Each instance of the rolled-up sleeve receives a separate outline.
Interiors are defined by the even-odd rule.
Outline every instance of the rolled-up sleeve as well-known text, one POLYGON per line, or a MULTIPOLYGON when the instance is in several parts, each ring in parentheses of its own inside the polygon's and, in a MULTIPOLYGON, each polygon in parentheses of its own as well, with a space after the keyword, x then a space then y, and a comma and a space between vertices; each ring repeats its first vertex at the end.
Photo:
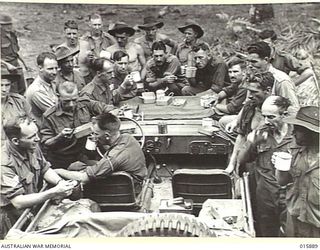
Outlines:
POLYGON ((19 195, 21 195, 25 193, 24 189, 20 181, 19 177, 9 166, 1 165, 1 187, 0 191, 1 197, 1 206, 4 206, 10 203, 10 199, 11 199, 19 195))
POLYGON ((128 158, 127 151, 123 149, 117 148, 111 150, 108 155, 106 155, 98 162, 94 165, 93 166, 89 166, 86 168, 86 172, 90 179, 92 179, 96 178, 100 176, 105 176, 109 175, 117 170, 118 170, 119 166, 124 166, 127 161, 128 158))
POLYGON ((46 160, 41 150, 39 148, 37 151, 37 159, 40 165, 41 169, 41 176, 43 176, 52 165, 49 161, 46 160))
POLYGON ((59 129, 54 122, 47 117, 45 117, 42 119, 42 123, 40 128, 41 140, 42 145, 46 147, 50 148, 50 150, 58 150, 64 147, 65 147, 65 143, 68 143, 68 139, 64 137, 59 137, 55 140, 56 141, 49 146, 45 143, 50 139, 56 136, 60 133, 59 129))

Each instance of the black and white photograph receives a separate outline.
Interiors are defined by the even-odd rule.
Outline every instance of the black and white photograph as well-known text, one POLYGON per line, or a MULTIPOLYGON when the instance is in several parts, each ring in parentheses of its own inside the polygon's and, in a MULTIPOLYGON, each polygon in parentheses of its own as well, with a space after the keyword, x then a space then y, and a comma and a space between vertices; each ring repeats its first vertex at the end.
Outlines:
POLYGON ((232 239, 293 238, 310 238, 296 244, 296 248, 320 248, 314 239, 320 238, 319 138, 320 24, 320 2, 282 3, 222 3, 166 4, 159 2, 144 4, 84 3, 8 2, 0 0, 1 51, 1 121, 0 244, 3 249, 42 248, 73 248, 67 243, 56 239, 84 239, 96 240, 121 237, 191 237, 232 239), (52 243, 33 245, 19 245, 19 242, 32 242, 39 239, 52 243))

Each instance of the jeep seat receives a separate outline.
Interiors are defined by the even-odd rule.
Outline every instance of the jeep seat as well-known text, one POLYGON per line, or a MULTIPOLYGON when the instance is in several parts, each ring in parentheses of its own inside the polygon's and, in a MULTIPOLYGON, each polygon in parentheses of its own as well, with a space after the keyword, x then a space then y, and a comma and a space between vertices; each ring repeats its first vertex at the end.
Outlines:
POLYGON ((192 199, 193 201, 194 208, 200 209, 203 203, 208 199, 229 199, 233 198, 233 192, 231 178, 229 174, 220 169, 179 169, 174 172, 172 179, 173 197, 182 197, 186 199, 192 199))
POLYGON ((83 194, 84 198, 88 198, 98 203, 102 211, 111 211, 132 210, 136 210, 140 208, 143 204, 145 199, 151 199, 150 195, 146 195, 146 192, 150 193, 150 182, 146 181, 143 184, 142 190, 140 194, 136 194, 136 192, 133 178, 127 173, 122 171, 120 172, 113 172, 110 176, 102 177, 95 179, 84 185, 84 190, 83 194))

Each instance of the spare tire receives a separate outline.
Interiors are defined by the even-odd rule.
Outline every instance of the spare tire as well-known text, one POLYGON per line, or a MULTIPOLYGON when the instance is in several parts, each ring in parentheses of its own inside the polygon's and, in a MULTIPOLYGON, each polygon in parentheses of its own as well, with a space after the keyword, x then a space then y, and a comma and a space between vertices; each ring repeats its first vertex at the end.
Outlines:
POLYGON ((179 213, 162 213, 158 214, 150 214, 137 220, 130 223, 119 232, 117 236, 122 237, 146 237, 150 236, 161 237, 215 237, 215 234, 204 224, 196 220, 196 218, 192 215, 185 214, 179 213))

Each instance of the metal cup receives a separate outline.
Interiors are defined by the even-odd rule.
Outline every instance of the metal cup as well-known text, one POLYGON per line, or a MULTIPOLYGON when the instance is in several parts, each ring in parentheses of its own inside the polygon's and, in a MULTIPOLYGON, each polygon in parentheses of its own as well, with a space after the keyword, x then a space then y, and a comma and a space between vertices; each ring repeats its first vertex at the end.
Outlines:
POLYGON ((167 124, 168 123, 163 122, 159 122, 158 125, 158 130, 159 134, 166 134, 168 133, 167 124))
POLYGON ((181 65, 181 74, 184 75, 186 74, 186 70, 187 66, 183 65, 182 67, 181 65))
POLYGON ((142 80, 141 79, 140 72, 138 71, 132 71, 134 72, 130 72, 132 73, 130 74, 134 82, 138 82, 142 80))
POLYGON ((186 72, 185 74, 187 78, 190 78, 195 77, 197 68, 195 67, 188 67, 186 68, 186 72))
POLYGON ((144 83, 140 82, 138 82, 137 85, 137 89, 144 89, 144 83))
POLYGON ((289 171, 291 166, 292 155, 286 152, 275 152, 275 168, 281 171, 289 171))
POLYGON ((95 141, 93 140, 91 136, 89 136, 88 138, 87 136, 87 140, 86 143, 85 148, 90 151, 95 151, 97 146, 95 141))
POLYGON ((165 95, 165 91, 161 89, 160 89, 156 91, 156 95, 157 99, 163 99, 165 95))

